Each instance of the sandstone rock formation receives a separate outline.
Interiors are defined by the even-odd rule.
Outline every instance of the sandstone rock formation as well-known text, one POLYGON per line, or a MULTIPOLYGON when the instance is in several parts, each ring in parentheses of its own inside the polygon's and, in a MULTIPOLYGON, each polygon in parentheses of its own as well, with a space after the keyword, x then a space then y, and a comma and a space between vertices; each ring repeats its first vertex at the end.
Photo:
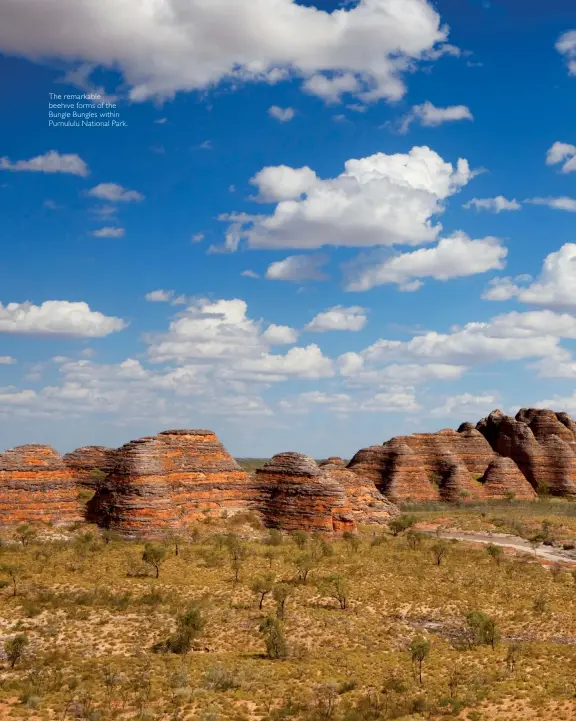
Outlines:
POLYGON ((116 449, 99 446, 82 447, 64 455, 63 459, 65 464, 70 468, 77 484, 94 489, 103 481, 106 476, 114 467, 114 458, 116 449))
POLYGON ((255 474, 258 496, 255 507, 261 513, 266 526, 290 531, 300 529, 328 533, 334 532, 338 533, 355 530, 355 523, 344 487, 325 468, 321 468, 311 457, 299 453, 288 452, 275 455, 263 468, 257 470, 255 474))
POLYGON ((515 500, 534 500, 537 496, 535 491, 512 459, 500 456, 497 456, 489 465, 482 479, 484 491, 484 495, 487 500, 499 500, 511 497, 512 493, 515 500))
POLYGON ((321 468, 329 473, 330 477, 343 487, 346 498, 346 502, 350 509, 350 513, 357 524, 386 524, 401 512, 397 507, 379 492, 372 481, 348 469, 340 458, 332 458, 321 464, 321 468))
POLYGON ((90 519, 127 537, 153 537, 181 529, 207 514, 231 514, 248 508, 250 501, 254 500, 252 488, 248 476, 228 453, 212 431, 204 430, 173 430, 133 441, 123 446, 116 452, 114 468, 105 479, 88 505, 88 514, 90 519))
POLYGON ((536 491, 548 492, 554 495, 572 497, 576 496, 576 435, 574 431, 574 421, 566 414, 557 414, 550 410, 532 409, 521 409, 515 417, 506 416, 497 409, 477 424, 477 428, 486 438, 495 452, 513 460, 536 491))
POLYGON ((17 447, 0 454, 0 525, 5 526, 21 523, 47 522, 60 526, 65 526, 83 519, 72 472, 64 463, 62 457, 50 446, 29 444, 17 447))

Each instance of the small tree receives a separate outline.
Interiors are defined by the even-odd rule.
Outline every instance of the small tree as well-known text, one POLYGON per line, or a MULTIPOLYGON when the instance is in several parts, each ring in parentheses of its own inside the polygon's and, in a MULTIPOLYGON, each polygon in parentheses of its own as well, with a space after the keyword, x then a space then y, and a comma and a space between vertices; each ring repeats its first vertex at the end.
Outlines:
POLYGON ((500 564, 503 554, 503 549, 499 546, 490 543, 486 546, 486 550, 489 556, 495 561, 497 565, 501 565, 500 564))
POLYGON ((166 557, 166 549, 159 545, 151 543, 146 543, 142 556, 143 561, 154 568, 156 573, 156 578, 159 577, 160 568, 166 557))
POLYGON ((408 530, 405 537, 408 545, 411 550, 417 550, 421 546, 422 542, 422 534, 417 532, 413 530, 408 530))
POLYGON ((272 547, 268 547, 263 554, 263 556, 268 562, 268 566, 271 570, 274 562, 278 557, 278 551, 272 547))
POLYGON ((427 658, 430 652, 430 643, 428 639, 424 637, 415 637, 412 641, 409 648, 413 665, 418 668, 418 677, 420 685, 422 685, 422 668, 424 660, 427 658))
POLYGON ((303 584, 306 584, 310 571, 314 568, 315 564, 313 557, 307 554, 302 554, 297 556, 294 562, 297 572, 297 581, 303 584))
POLYGON ((522 653, 522 646, 518 643, 513 643, 508 646, 505 661, 509 672, 512 673, 514 672, 519 659, 522 653))
POLYGON ((235 534, 227 534, 224 540, 225 545, 228 551, 234 576, 233 576, 235 585, 239 580, 239 574, 243 563, 247 555, 246 547, 238 538, 235 534))
POLYGON ((268 594, 272 592, 274 585, 274 578, 273 574, 267 573, 265 576, 255 579, 251 585, 252 592, 259 597, 259 610, 262 609, 264 599, 268 594))
POLYGON ((334 551, 330 543, 320 534, 316 533, 313 540, 312 557, 316 560, 329 557, 333 555, 334 551))
POLYGON ((15 538, 25 547, 34 541, 37 535, 37 531, 28 524, 21 524, 15 528, 14 534, 15 538))
POLYGON ((440 566, 443 558, 445 557, 449 549, 449 545, 445 541, 441 540, 432 545, 431 549, 436 565, 440 566))
POLYGON ((202 634, 205 624, 199 605, 193 605, 188 611, 177 618, 177 625, 176 632, 169 639, 154 646, 154 651, 167 651, 172 653, 185 655, 190 651, 193 641, 202 634))
POLYGON ((295 530, 291 535, 292 539, 298 548, 302 551, 306 546, 309 539, 308 535, 305 531, 301 530, 295 530))
POLYGON ((339 574, 333 574, 319 584, 319 590, 326 595, 331 597, 338 601, 341 610, 345 610, 347 607, 349 592, 345 580, 339 574))
POLYGON ((349 551, 355 553, 360 549, 361 541, 358 535, 349 531, 345 531, 343 534, 343 541, 347 544, 349 551))
POLYGON ((13 564, 0 564, 0 573, 1 573, 9 577, 12 584, 13 592, 14 597, 18 594, 18 582, 22 574, 22 570, 20 566, 13 564))
POLYGON ((268 617, 261 622, 259 628, 259 632, 263 635, 266 647, 267 656, 272 659, 285 659, 288 655, 288 648, 281 621, 278 618, 268 617))
POLYGON ((483 612, 475 611, 468 614, 466 618, 467 623, 470 630, 470 635, 471 645, 490 645, 493 650, 500 637, 499 630, 496 621, 483 612))
POLYGON ((165 538, 166 543, 173 546, 175 556, 179 556, 180 547, 182 544, 184 539, 177 533, 173 532, 169 532, 165 538))
POLYGON ((279 620, 284 620, 285 616, 285 609, 286 601, 293 591, 293 588, 289 585, 285 583, 280 583, 275 586, 272 592, 273 597, 276 603, 276 615, 279 620))
POLYGON ((24 653, 25 648, 28 644, 28 639, 24 634, 20 634, 7 640, 4 645, 4 649, 11 668, 14 668, 15 666, 22 657, 24 653))
POLYGON ((416 522, 416 518, 413 516, 404 514, 392 520, 388 524, 393 535, 396 536, 414 526, 416 522))
POLYGON ((283 542, 283 539, 281 531, 277 529, 270 529, 268 536, 264 540, 265 543, 270 546, 281 546, 283 542))

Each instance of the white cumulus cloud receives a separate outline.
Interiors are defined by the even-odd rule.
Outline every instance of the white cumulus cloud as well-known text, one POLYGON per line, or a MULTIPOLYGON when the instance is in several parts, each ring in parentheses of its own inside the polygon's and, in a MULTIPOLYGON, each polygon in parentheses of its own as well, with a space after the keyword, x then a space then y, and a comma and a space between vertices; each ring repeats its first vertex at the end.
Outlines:
MULTIPOLYGON (((12 171, 24 171, 50 173, 58 173, 71 174, 83 177, 88 176, 90 171, 86 163, 77 154, 59 154, 56 150, 51 150, 43 155, 37 156, 29 160, 21 160, 13 162, 6 157, 0 158, 0 169, 12 171)), ((3 11, 0 8, 0 19, 3 11)))
POLYGON ((407 91, 401 76, 422 60, 432 60, 448 52, 452 46, 442 46, 449 30, 428 0, 362 0, 352 7, 341 7, 331 12, 297 3, 293 0, 254 0, 250 2, 190 0, 118 1, 66 0, 4 0, 0 6, 0 52, 32 59, 53 58, 63 61, 76 61, 120 71, 131 90, 132 99, 138 101, 152 97, 169 98, 177 92, 209 87, 224 80, 276 83, 293 76, 305 78, 307 91, 325 97, 335 97, 347 90, 369 101, 383 99, 398 100, 407 91))
POLYGON ((525 202, 536 205, 544 205, 556 210, 562 210, 572 212, 576 212, 576 199, 564 196, 558 197, 538 197, 526 200, 525 202))
POLYGON ((556 49, 564 58, 567 64, 569 73, 571 75, 576 75, 576 30, 572 30, 562 34, 559 38, 556 44, 556 49))
POLYGON ((295 117, 295 110, 290 107, 284 108, 277 106, 271 106, 268 111, 268 114, 273 118, 283 123, 288 122, 295 117))
POLYGON ((327 280, 327 275, 318 269, 329 261, 322 255, 298 255, 296 256, 290 256, 281 261, 272 262, 266 272, 266 278, 272 280, 280 280, 297 282, 310 281, 314 280, 319 281, 327 280))
POLYGON ((175 296, 175 290, 166 290, 160 289, 158 290, 149 292, 145 295, 145 299, 150 302, 169 302, 173 300, 175 296))
POLYGON ((547 152, 546 161, 546 165, 556 165, 562 163, 562 172, 565 173, 576 171, 576 146, 558 141, 551 146, 547 152))
POLYGON ((298 338, 298 332, 294 329, 288 326, 286 326, 271 324, 267 328, 262 335, 263 340, 273 345, 292 344, 296 342, 298 338))
POLYGON ((87 195, 111 202, 141 202, 145 197, 140 193, 136 191, 123 188, 121 185, 114 183, 101 183, 96 186, 87 192, 87 195))
POLYGON ((342 306, 336 306, 317 314, 305 327, 306 331, 315 332, 338 331, 361 331, 367 323, 366 310, 359 306, 346 307, 342 306))
POLYGON ((401 120, 400 129, 401 132, 406 132, 411 124, 415 121, 426 127, 436 127, 444 123, 465 120, 473 120, 473 116, 470 110, 467 106, 462 105, 442 107, 436 107, 429 101, 419 105, 414 105, 409 113, 401 120))
POLYGON ((309 168, 294 169, 283 166, 265 168, 253 178, 263 198, 279 201, 272 215, 244 216, 223 216, 234 221, 230 229, 233 237, 227 243, 230 250, 235 250, 243 238, 250 248, 319 248, 326 245, 355 247, 402 244, 416 245, 434 241, 442 229, 441 223, 433 223, 432 217, 444 211, 444 201, 469 182, 475 175, 465 159, 460 159, 455 167, 428 147, 414 147, 409 152, 390 155, 380 153, 364 158, 347 160, 343 173, 334 178, 321 179, 309 168))
POLYGON ((347 291, 366 291, 380 285, 394 283, 399 285, 400 290, 409 291, 417 290, 421 285, 421 279, 428 277, 443 281, 453 278, 468 276, 504 267, 507 249, 501 245, 499 239, 491 237, 477 240, 470 239, 465 233, 458 232, 449 237, 441 239, 435 247, 397 255, 380 262, 374 262, 374 258, 369 257, 352 262, 348 267, 347 291))
POLYGON ((557 251, 551 253, 545 258, 540 276, 529 285, 523 287, 517 284, 521 279, 514 281, 510 278, 495 279, 490 282, 489 286, 482 297, 487 300, 507 300, 514 297, 522 302, 549 308, 576 310, 576 243, 566 243, 557 251))
POLYGON ((504 196, 500 195, 493 198, 473 198, 462 206, 466 209, 474 208, 478 211, 483 210, 499 213, 503 211, 511 211, 520 210, 522 206, 516 199, 508 200, 504 196))
POLYGON ((92 311, 87 303, 81 302, 57 301, 46 301, 39 306, 33 305, 31 302, 0 304, 0 333, 50 335, 60 335, 76 337, 103 337, 126 327, 126 323, 119 318, 106 316, 99 312, 92 311))

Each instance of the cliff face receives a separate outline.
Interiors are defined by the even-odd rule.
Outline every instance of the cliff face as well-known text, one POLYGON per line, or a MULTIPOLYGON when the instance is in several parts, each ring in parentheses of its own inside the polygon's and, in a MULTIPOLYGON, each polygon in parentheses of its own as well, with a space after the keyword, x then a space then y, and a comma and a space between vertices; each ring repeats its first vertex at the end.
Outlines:
POLYGON ((71 471, 77 484, 89 488, 94 489, 101 484, 105 477, 114 467, 114 458, 116 449, 99 446, 88 446, 79 448, 63 456, 64 463, 71 471))
POLYGON ((534 500, 537 496, 535 491, 512 459, 499 456, 490 463, 482 479, 485 497, 489 500, 498 500, 509 498, 511 493, 518 500, 534 500))
POLYGON ((521 409, 515 417, 506 416, 497 409, 477 424, 477 428, 486 438, 496 453, 513 460, 534 489, 548 492, 554 495, 572 497, 576 496, 576 430, 574 422, 567 414, 538 409, 521 409))
POLYGON ((209 514, 234 513, 248 508, 253 496, 248 476, 228 453, 213 432, 204 430, 179 430, 163 432, 156 436, 133 441, 118 449, 115 455, 115 465, 87 506, 89 518, 128 537, 151 537, 186 527, 190 523, 209 514))
POLYGON ((256 471, 255 479, 258 490, 258 499, 255 505, 262 515, 265 525, 290 531, 300 529, 314 532, 337 533, 355 530, 355 522, 343 485, 326 470, 320 467, 311 457, 297 453, 288 452, 275 455, 263 468, 256 471))
POLYGON ((83 520, 72 473, 64 463, 62 458, 53 448, 43 445, 25 445, 0 453, 0 525, 4 526, 25 523, 48 522, 58 526, 65 526, 83 520))

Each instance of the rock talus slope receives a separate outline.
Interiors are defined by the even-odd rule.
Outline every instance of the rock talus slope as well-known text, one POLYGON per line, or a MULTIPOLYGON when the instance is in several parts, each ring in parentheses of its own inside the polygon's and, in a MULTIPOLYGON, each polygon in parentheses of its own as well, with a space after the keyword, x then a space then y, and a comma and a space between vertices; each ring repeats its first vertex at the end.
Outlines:
POLYGON ((51 446, 30 444, 17 447, 6 451, 0 454, 0 525, 4 526, 22 523, 48 522, 58 526, 70 525, 83 519, 72 472, 64 463, 62 458, 51 446))
POLYGON ((130 442, 116 451, 114 468, 105 479, 88 505, 89 518, 128 537, 152 537, 184 528, 193 521, 211 514, 221 515, 224 511, 230 514, 246 509, 253 498, 249 477, 228 453, 212 431, 204 430, 173 430, 130 442))

